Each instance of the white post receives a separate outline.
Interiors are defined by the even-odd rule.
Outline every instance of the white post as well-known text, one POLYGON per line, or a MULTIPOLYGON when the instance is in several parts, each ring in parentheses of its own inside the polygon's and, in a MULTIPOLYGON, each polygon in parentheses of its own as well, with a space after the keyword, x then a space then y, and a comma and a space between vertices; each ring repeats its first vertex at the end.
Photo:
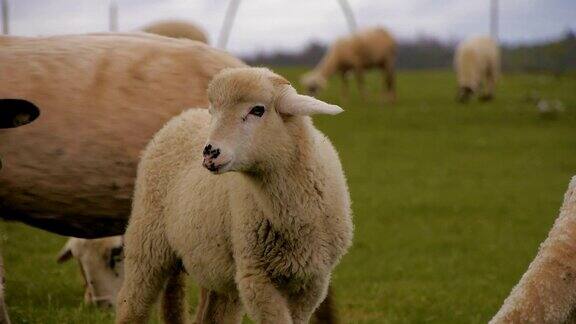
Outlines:
POLYGON ((339 2, 347 22, 351 33, 355 32, 357 28, 357 24, 351 7, 348 1, 346 0, 339 0, 339 2))
POLYGON ((8 0, 2 0, 1 7, 2 5, 2 32, 5 36, 9 34, 9 9, 8 0))
POLYGON ((117 32, 118 30, 118 6, 116 0, 110 0, 109 5, 109 31, 112 32, 117 32))
POLYGON ((490 17, 490 35, 496 40, 498 40, 499 14, 499 5, 498 0, 491 0, 490 17))
POLYGON ((229 5, 226 12, 221 31, 218 39, 217 46, 218 48, 225 49, 227 44, 234 20, 238 10, 240 2, 240 0, 230 0, 229 5))

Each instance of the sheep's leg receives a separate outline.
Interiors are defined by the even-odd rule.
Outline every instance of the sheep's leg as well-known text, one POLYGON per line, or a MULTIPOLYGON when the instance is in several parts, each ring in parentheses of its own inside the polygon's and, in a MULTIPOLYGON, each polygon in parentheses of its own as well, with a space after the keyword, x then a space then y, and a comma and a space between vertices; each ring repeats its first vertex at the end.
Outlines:
POLYGON ((322 278, 318 278, 310 283, 301 291, 298 294, 290 295, 288 301, 294 324, 304 323, 308 323, 314 311, 326 297, 329 284, 329 276, 322 278))
POLYGON ((266 274, 261 272, 252 270, 242 272, 237 275, 237 281, 238 287, 243 304, 252 320, 262 324, 291 324, 292 320, 286 299, 282 295, 275 287, 266 274))
POLYGON ((333 298, 333 289, 329 285, 327 295, 325 299, 323 300, 314 313, 315 322, 321 324, 335 324, 338 322, 333 298))
POLYGON ((396 98, 395 79, 395 71, 393 66, 389 62, 383 66, 382 72, 383 70, 383 75, 384 99, 390 103, 395 102, 396 98))
POLYGON ((495 83, 495 77, 493 71, 492 73, 492 68, 488 68, 485 74, 483 85, 483 93, 481 97, 480 96, 480 100, 484 101, 488 101, 493 99, 493 94, 495 83))
POLYGON ((179 323, 183 324, 188 322, 186 317, 187 313, 187 306, 185 292, 186 285, 185 284, 185 274, 179 266, 168 279, 164 292, 162 300, 162 311, 164 322, 174 324, 179 323))
POLYGON ((340 93, 342 102, 346 102, 348 100, 349 96, 349 83, 348 76, 346 71, 341 71, 340 75, 341 77, 341 93, 340 93))
POLYGON ((177 259, 171 252, 169 245, 163 235, 158 235, 149 229, 158 229, 158 224, 145 224, 145 222, 135 222, 129 226, 125 236, 125 278, 117 300, 117 312, 116 323, 145 323, 148 318, 150 309, 158 297, 168 278, 178 267, 177 259), (135 229, 143 226, 147 228, 135 229))
POLYGON ((355 76, 357 83, 358 88, 361 98, 365 98, 366 93, 365 88, 364 72, 363 68, 359 67, 358 67, 354 69, 355 76))
POLYGON ((4 269, 2 256, 0 251, 0 324, 10 324, 10 320, 7 311, 4 299, 4 269))
POLYGON ((243 313, 242 310, 242 305, 239 298, 236 294, 227 295, 218 293, 214 291, 207 291, 205 305, 203 308, 201 318, 198 322, 198 324, 232 324, 241 322, 243 313))

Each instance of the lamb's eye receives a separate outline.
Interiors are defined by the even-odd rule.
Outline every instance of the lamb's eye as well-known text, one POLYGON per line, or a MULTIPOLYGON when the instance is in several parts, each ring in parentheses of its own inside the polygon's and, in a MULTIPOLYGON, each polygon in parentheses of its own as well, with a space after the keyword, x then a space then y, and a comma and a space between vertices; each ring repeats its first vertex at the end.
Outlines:
POLYGON ((265 107, 261 106, 255 106, 250 110, 249 114, 251 114, 260 117, 264 114, 265 110, 265 107))

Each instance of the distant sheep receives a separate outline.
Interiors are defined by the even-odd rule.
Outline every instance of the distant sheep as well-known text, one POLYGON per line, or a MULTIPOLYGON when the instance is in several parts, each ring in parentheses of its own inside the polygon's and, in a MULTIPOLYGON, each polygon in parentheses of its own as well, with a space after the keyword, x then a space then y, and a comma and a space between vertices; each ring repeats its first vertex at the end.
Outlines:
POLYGON ((492 324, 506 324, 510 323, 519 324, 532 323, 536 324, 559 323, 575 323, 576 317, 576 180, 574 176, 565 195, 563 205, 560 210, 560 214, 547 238, 541 245, 537 255, 498 312, 490 322, 492 324))
POLYGON ((457 75, 459 89, 457 99, 462 102, 467 102, 473 94, 479 94, 481 100, 485 101, 493 99, 495 85, 500 73, 500 51, 497 42, 489 37, 482 36, 468 39, 464 41, 457 47, 454 58, 454 65, 457 75))
POLYGON ((123 262, 123 241, 122 236, 113 236, 97 239, 70 238, 62 249, 58 255, 58 263, 62 263, 71 259, 75 258, 78 262, 81 274, 84 281, 85 290, 84 297, 85 303, 92 304, 102 307, 114 307, 116 303, 116 298, 124 277, 123 262))
MULTIPOLYGON (((170 121, 152 140, 144 152, 139 166, 132 213, 125 237, 125 280, 118 298, 117 323, 141 323, 146 321, 149 310, 167 281, 169 287, 182 268, 202 287, 208 289, 206 304, 199 310, 201 323, 239 323, 245 310, 257 323, 307 323, 312 313, 326 295, 331 271, 350 246, 352 237, 352 225, 349 194, 338 155, 329 140, 314 127, 308 115, 341 113, 341 109, 310 97, 298 95, 285 79, 264 68, 236 68, 224 70, 215 77, 209 86, 210 113, 204 109, 193 109, 170 121)), ((171 313, 168 317, 182 319, 178 315, 171 313)))
POLYGON ((7 99, 18 98, 32 102, 42 110, 42 117, 31 127, 22 127, 0 134, 0 153, 6 161, 0 180, 0 217, 24 222, 62 235, 88 238, 123 234, 130 211, 133 188, 139 154, 153 135, 166 121, 182 112, 186 107, 204 106, 208 103, 206 91, 209 80, 223 68, 245 66, 242 62, 226 53, 197 42, 173 39, 145 33, 131 34, 108 34, 59 36, 35 38, 0 36, 0 112, 7 99))
POLYGON ((335 74, 339 73, 343 83, 342 94, 347 97, 348 91, 348 81, 347 77, 349 72, 353 71, 356 77, 359 89, 362 95, 365 96, 364 74, 365 70, 374 68, 381 69, 383 73, 385 93, 388 101, 394 101, 396 96, 395 91, 395 76, 396 42, 392 36, 384 29, 380 27, 363 30, 349 36, 343 37, 335 41, 321 61, 313 70, 302 77, 301 82, 304 87, 310 94, 314 95, 320 90, 326 87, 329 78, 335 74))
POLYGON ((172 20, 163 21, 154 23, 148 26, 143 28, 142 31, 163 36, 174 38, 181 38, 199 41, 203 43, 208 44, 208 39, 205 32, 199 27, 189 22, 183 21, 172 20))

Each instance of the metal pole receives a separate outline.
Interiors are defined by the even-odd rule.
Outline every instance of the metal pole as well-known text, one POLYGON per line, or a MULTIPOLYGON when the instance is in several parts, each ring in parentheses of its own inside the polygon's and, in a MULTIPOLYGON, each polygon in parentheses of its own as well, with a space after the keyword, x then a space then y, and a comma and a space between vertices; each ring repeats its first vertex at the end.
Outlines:
POLYGON ((9 34, 9 9, 8 0, 2 0, 1 7, 2 5, 2 32, 5 36, 9 34))
POLYGON ((339 0, 339 2, 343 12, 346 19, 351 33, 355 32, 357 28, 357 24, 351 7, 348 1, 346 0, 339 0))
POLYGON ((118 6, 116 0, 110 0, 109 7, 109 31, 112 32, 117 32, 118 30, 118 6))
POLYGON ((490 33, 492 37, 496 40, 498 40, 499 14, 499 5, 498 0, 491 0, 491 4, 490 25, 490 33))
POLYGON ((224 49, 226 48, 229 37, 235 17, 239 8, 240 0, 231 0, 227 9, 217 44, 218 48, 224 49))

